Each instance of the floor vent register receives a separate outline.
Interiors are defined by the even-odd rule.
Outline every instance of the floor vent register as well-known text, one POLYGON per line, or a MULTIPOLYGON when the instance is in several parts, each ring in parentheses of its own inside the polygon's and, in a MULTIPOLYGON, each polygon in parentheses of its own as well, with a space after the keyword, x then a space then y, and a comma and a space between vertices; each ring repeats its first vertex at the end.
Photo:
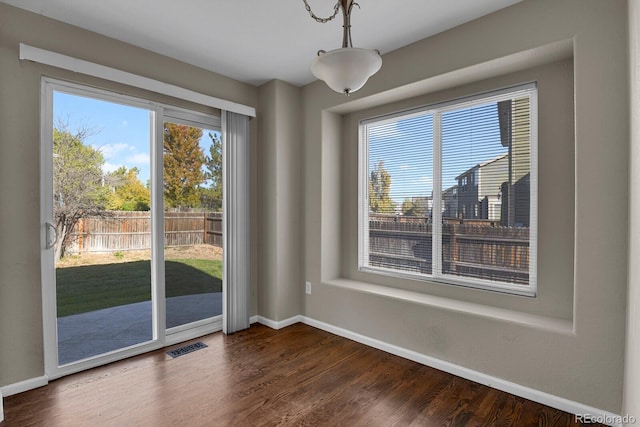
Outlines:
POLYGON ((207 347, 203 342, 198 342, 191 344, 168 351, 167 350, 167 354, 173 358, 175 358, 195 351, 207 347))

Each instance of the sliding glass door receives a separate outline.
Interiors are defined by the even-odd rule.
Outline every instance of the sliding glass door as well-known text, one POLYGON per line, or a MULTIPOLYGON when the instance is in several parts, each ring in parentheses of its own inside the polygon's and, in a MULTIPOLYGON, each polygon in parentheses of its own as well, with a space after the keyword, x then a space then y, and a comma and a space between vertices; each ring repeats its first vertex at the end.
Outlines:
POLYGON ((50 378, 92 367, 221 329, 222 297, 222 150, 219 118, 68 83, 44 79, 43 84, 43 108, 41 170, 41 212, 43 227, 42 271, 45 332, 45 365, 50 378))
POLYGON ((55 91, 53 95, 53 143, 51 147, 53 196, 52 222, 47 225, 56 238, 51 251, 55 265, 57 346, 58 365, 64 365, 153 340, 152 321, 151 236, 150 190, 143 182, 149 182, 149 165, 153 112, 136 106, 55 91))
POLYGON ((169 333, 181 331, 203 323, 212 318, 222 315, 222 270, 223 266, 222 237, 222 146, 220 131, 205 123, 197 122, 198 118, 191 115, 179 115, 174 113, 174 117, 164 122, 163 129, 163 192, 165 239, 166 326, 169 333))

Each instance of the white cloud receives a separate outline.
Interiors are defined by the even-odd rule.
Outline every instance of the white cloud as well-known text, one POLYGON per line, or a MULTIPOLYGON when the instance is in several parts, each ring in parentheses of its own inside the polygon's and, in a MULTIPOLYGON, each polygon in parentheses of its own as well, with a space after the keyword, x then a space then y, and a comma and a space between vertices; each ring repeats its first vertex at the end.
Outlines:
POLYGON ((112 159, 122 152, 125 151, 130 150, 135 147, 133 147, 128 144, 124 143, 117 143, 113 144, 107 144, 99 146, 91 146, 95 149, 101 152, 105 159, 112 159))
POLYGON ((105 160, 105 162, 102 167, 103 173, 107 173, 112 172, 122 166, 126 166, 128 168, 135 167, 142 168, 150 164, 150 157, 148 153, 137 152, 137 147, 124 143, 114 143, 112 144, 105 144, 100 146, 92 145, 93 148, 101 152, 105 160))
POLYGON ((128 125, 128 121, 124 120, 123 122, 122 120, 121 126, 123 127, 127 127, 128 125))
POLYGON ((112 172, 118 169, 119 167, 120 166, 107 162, 105 162, 102 166, 102 172, 105 174, 112 172))
POLYGON ((429 176, 423 176, 411 181, 411 185, 418 185, 423 184, 421 185, 428 184, 432 184, 432 178, 429 176))
POLYGON ((131 164, 138 165, 143 164, 147 165, 150 164, 150 158, 149 154, 145 153, 136 153, 132 155, 131 155, 126 158, 126 163, 131 164))

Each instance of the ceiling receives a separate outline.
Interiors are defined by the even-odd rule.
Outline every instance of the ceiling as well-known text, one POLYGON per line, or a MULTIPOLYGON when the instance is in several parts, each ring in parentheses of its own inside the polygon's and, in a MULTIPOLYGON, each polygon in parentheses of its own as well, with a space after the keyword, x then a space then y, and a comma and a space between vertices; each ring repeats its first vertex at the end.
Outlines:
MULTIPOLYGON (((102 34, 257 86, 273 79, 280 79, 296 85, 304 85, 315 80, 308 68, 318 49, 330 50, 342 46, 342 16, 326 24, 316 23, 308 14, 302 0, 102 0, 0 0, 5 3, 102 34)), ((352 15, 352 33, 354 47, 376 48, 383 54, 516 3, 522 0, 360 0, 361 9, 354 8, 352 15)), ((334 0, 307 0, 318 16, 329 16, 333 10, 334 0)))

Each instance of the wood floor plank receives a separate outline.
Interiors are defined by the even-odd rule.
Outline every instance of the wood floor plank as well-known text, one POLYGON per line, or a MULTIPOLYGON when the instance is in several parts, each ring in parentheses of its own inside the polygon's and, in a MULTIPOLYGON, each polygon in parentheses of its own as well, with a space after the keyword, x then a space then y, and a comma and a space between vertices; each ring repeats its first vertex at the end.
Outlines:
POLYGON ((208 347, 174 359, 161 350, 56 380, 45 387, 5 398, 5 421, 1 427, 26 426, 167 426, 187 424, 191 426, 535 426, 578 426, 572 415, 418 364, 302 324, 296 324, 278 331, 259 325, 229 336, 219 333, 200 338, 208 347))

